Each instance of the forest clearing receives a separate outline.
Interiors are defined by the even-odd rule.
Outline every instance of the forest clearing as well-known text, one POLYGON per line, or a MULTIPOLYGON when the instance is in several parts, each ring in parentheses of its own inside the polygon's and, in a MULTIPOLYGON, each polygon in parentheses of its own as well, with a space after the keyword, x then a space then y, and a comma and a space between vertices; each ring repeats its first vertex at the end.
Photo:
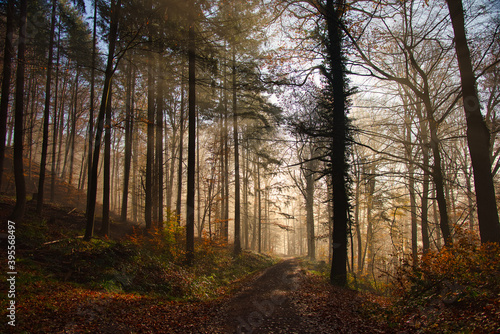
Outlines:
POLYGON ((4 0, 0 2, 0 75, 0 241, 2 249, 1 332, 31 333, 500 333, 500 139, 500 3, 496 0, 146 0, 4 0))

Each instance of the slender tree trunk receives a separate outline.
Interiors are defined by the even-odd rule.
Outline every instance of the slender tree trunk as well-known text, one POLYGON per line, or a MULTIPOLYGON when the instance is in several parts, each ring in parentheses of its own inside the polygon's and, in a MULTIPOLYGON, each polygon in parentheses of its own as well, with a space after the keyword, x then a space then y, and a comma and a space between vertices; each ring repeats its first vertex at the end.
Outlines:
MULTIPOLYGON (((74 107, 73 114, 71 118, 70 146, 69 152, 70 152, 69 156, 70 160, 69 168, 68 183, 70 187, 72 185, 73 177, 73 171, 75 151, 76 124, 77 116, 77 106, 78 96, 79 80, 80 70, 77 65, 75 82, 74 103, 74 107)), ((68 190, 69 192, 69 187, 68 190)))
POLYGON ((235 205, 234 209, 235 213, 234 224, 235 229, 234 232, 234 248, 233 252, 236 256, 241 253, 241 223, 240 210, 241 206, 240 199, 240 176, 239 153, 239 149, 237 105, 236 59, 235 50, 233 50, 233 63, 232 67, 233 93, 233 121, 234 153, 234 157, 235 187, 235 205))
POLYGON ((181 85, 181 106, 180 115, 179 134, 180 138, 179 145, 179 153, 178 170, 177 191, 176 212, 178 219, 177 221, 180 226, 181 220, 181 214, 182 192, 182 185, 183 177, 182 179, 183 169, 183 157, 184 135, 184 110, 185 106, 184 87, 184 80, 182 80, 181 85))
POLYGON ((128 205, 129 182, 130 178, 130 170, 132 154, 133 128, 133 116, 132 95, 135 89, 135 76, 132 75, 132 62, 130 59, 127 70, 127 77, 126 100, 125 102, 126 106, 125 133, 124 171, 121 212, 121 221, 127 221, 128 205))
MULTIPOLYGON (((408 176, 408 188, 410 200, 410 208, 411 230, 411 240, 412 260, 414 265, 416 265, 418 258, 417 233, 417 223, 416 200, 415 188, 414 169, 413 153, 411 133, 411 125, 409 111, 405 110, 406 115, 405 120, 405 152, 407 164, 408 176)), ((403 97, 404 101, 406 99, 403 97)))
POLYGON ((437 133, 437 127, 433 118, 429 113, 427 115, 430 127, 430 145, 433 156, 434 162, 432 170, 432 176, 436 189, 436 198, 439 210, 440 222, 440 228, 446 245, 451 245, 452 241, 452 238, 449 225, 448 210, 446 200, 444 185, 444 179, 442 167, 441 155, 439 145, 440 142, 437 133))
POLYGON ((27 0, 20 0, 19 38, 18 41, 18 59, 16 79, 15 112, 14 137, 14 151, 13 160, 16 191, 16 203, 13 211, 10 218, 15 221, 21 221, 24 215, 26 200, 26 189, 23 164, 23 114, 24 92, 25 70, 26 31, 27 21, 27 0))
POLYGON ((314 202, 315 182, 315 178, 314 173, 315 165, 313 160, 313 156, 312 147, 310 147, 310 151, 309 160, 306 164, 305 170, 304 171, 305 175, 306 187, 305 191, 306 211, 307 247, 308 252, 308 256, 311 260, 315 260, 315 242, 314 219, 314 202))
POLYGON ((262 253, 262 218, 261 197, 261 190, 260 169, 260 160, 258 156, 257 158, 257 162, 256 166, 257 170, 257 185, 258 197, 257 202, 258 200, 258 230, 257 234, 258 242, 258 253, 262 253))
POLYGON ((12 59, 14 56, 13 37, 14 29, 15 9, 14 0, 8 0, 6 8, 7 12, 6 23, 6 34, 4 47, 3 70, 3 74, 1 91, 0 114, 0 190, 1 190, 3 174, 3 169, 5 153, 5 148, 7 125, 11 81, 12 65, 12 59))
POLYGON ((56 163, 57 157, 57 146, 59 129, 58 126, 58 121, 59 121, 57 108, 58 104, 59 90, 59 80, 60 48, 60 29, 58 29, 58 34, 56 64, 55 92, 54 96, 53 129, 52 155, 51 172, 51 201, 54 202, 55 198, 55 191, 56 171, 57 167, 56 163))
POLYGON ((92 159, 93 152, 92 148, 94 133, 94 108, 95 92, 95 78, 96 56, 96 46, 97 12, 97 1, 94 1, 93 33, 92 48, 91 74, 90 91, 89 125, 88 142, 89 147, 88 158, 88 167, 87 202, 86 213, 89 213, 90 195, 91 182, 92 164, 93 166, 92 159))
MULTIPOLYGON (((164 183, 163 160, 163 130, 164 92, 163 88, 164 82, 163 76, 159 75, 157 80, 156 115, 156 150, 157 180, 158 187, 157 191, 158 215, 158 228, 163 232, 164 210, 164 183)), ((160 53, 158 57, 158 73, 162 73, 161 66, 161 61, 163 58, 160 53)))
POLYGON ((196 72, 195 63, 196 55, 195 32, 192 24, 189 29, 188 55, 189 77, 189 85, 188 103, 189 107, 188 120, 188 166, 186 207, 187 205, 186 216, 186 259, 188 264, 192 266, 194 259, 194 222, 195 188, 195 176, 196 154, 196 72))
POLYGON ((482 243, 491 242, 500 243, 500 226, 493 179, 489 152, 490 134, 481 112, 478 95, 476 88, 476 80, 473 69, 465 31, 464 13, 463 9, 462 0, 447 0, 455 37, 455 45, 461 78, 464 109, 467 126, 467 138, 473 169, 479 227, 481 239, 482 243))
POLYGON ((111 4, 112 13, 114 14, 111 20, 109 38, 109 47, 105 77, 100 108, 97 123, 94 152, 92 162, 91 185, 89 189, 90 195, 89 200, 89 204, 87 215, 87 222, 84 240, 90 240, 93 235, 94 227, 94 218, 96 203, 99 160, 102 133, 104 126, 104 118, 107 106, 109 102, 109 97, 111 86, 111 81, 113 74, 113 64, 115 45, 116 45, 118 21, 120 16, 121 0, 117 0, 116 5, 113 0, 111 4))
POLYGON ((110 207, 111 185, 111 181, 110 177, 111 171, 111 131, 112 109, 112 81, 111 79, 108 100, 106 107, 105 125, 104 146, 104 155, 103 160, 104 164, 103 179, 103 201, 102 222, 101 229, 100 233, 105 236, 109 236, 110 216, 110 207))
POLYGON ((153 195, 152 191, 153 185, 154 147, 155 113, 154 92, 155 92, 154 88, 155 82, 153 70, 153 56, 150 51, 148 58, 147 72, 148 90, 148 101, 147 112, 148 116, 147 131, 147 142, 146 161, 145 184, 145 218, 146 230, 151 229, 153 223, 152 220, 153 195))
POLYGON ((244 248, 247 249, 249 248, 249 205, 248 201, 249 183, 249 170, 248 147, 248 140, 245 147, 242 148, 243 168, 243 176, 244 174, 243 183, 243 204, 244 208, 243 231, 243 240, 244 248))
POLYGON ((259 224, 258 217, 258 202, 259 204, 258 197, 259 186, 258 182, 259 180, 258 175, 257 164, 253 162, 253 174, 254 186, 253 217, 254 222, 253 225, 252 234, 251 249, 255 251, 257 248, 257 237, 258 235, 257 228, 259 224), (256 176, 255 174, 257 174, 257 178, 256 176))

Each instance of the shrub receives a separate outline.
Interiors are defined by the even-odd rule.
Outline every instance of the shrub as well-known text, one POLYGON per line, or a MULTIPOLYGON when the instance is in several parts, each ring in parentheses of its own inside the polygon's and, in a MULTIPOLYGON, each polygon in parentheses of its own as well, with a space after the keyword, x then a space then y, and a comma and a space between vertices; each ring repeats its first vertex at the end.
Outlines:
POLYGON ((438 251, 430 251, 422 255, 420 261, 414 265, 408 259, 399 267, 393 279, 393 290, 399 301, 394 307, 393 312, 394 319, 404 322, 408 325, 424 331, 435 332, 453 332, 458 329, 462 332, 492 331, 500 330, 500 248, 498 244, 487 243, 481 245, 479 241, 468 232, 458 231, 458 239, 453 244, 438 251))

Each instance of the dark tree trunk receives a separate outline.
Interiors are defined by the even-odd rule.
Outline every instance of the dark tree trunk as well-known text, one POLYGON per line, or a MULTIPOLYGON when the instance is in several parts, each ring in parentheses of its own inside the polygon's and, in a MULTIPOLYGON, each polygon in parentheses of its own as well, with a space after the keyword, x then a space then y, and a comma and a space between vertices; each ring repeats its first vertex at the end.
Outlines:
POLYGON ((185 102, 184 91, 185 93, 184 86, 184 80, 182 80, 181 85, 181 102, 180 113, 179 134, 180 138, 179 145, 179 159, 178 163, 177 194, 176 209, 177 221, 180 226, 181 220, 181 214, 182 192, 182 185, 183 177, 182 179, 183 169, 183 162, 184 130, 184 116, 185 102))
MULTIPOLYGON (((51 183, 50 198, 52 202, 55 200, 55 187, 57 163, 57 146, 59 130, 58 123, 59 119, 57 110, 59 93, 58 91, 59 85, 59 80, 60 48, 60 29, 58 29, 57 55, 56 56, 56 70, 54 102, 53 123, 53 131, 52 152, 51 175, 51 183)), ((89 149, 91 152, 91 147, 89 149)))
POLYGON ((112 1, 111 7, 114 14, 111 20, 109 38, 109 47, 104 84, 98 118, 95 139, 95 144, 92 162, 92 172, 90 176, 91 179, 89 191, 90 191, 87 218, 86 230, 84 240, 90 240, 93 235, 94 227, 94 219, 96 203, 99 160, 101 141, 104 124, 105 113, 109 102, 109 96, 111 88, 111 82, 114 71, 113 70, 113 66, 114 52, 116 44, 118 21, 120 16, 121 0, 117 0, 116 4, 112 1))
POLYGON ((331 159, 332 167, 333 200, 334 204, 334 223, 332 240, 333 242, 333 248, 331 274, 331 283, 336 285, 343 286, 347 285, 347 272, 346 268, 347 258, 348 209, 348 202, 346 178, 347 164, 346 158, 347 130, 346 105, 347 95, 345 91, 346 87, 345 70, 343 61, 342 44, 342 36, 340 22, 343 8, 335 8, 344 6, 343 1, 339 0, 335 7, 333 0, 327 0, 325 11, 328 34, 328 59, 331 71, 331 76, 329 83, 333 97, 333 108, 332 112, 333 130, 333 136, 331 144, 332 155, 331 159))
POLYGON ((447 206, 444 185, 444 178, 442 168, 441 153, 440 155, 439 141, 436 124, 431 114, 428 111, 427 115, 430 127, 430 145, 433 156, 434 162, 431 174, 436 188, 436 198, 439 210, 440 222, 440 227, 445 244, 450 246, 452 242, 452 238, 449 225, 448 211, 447 206))
POLYGON ((13 211, 11 215, 11 220, 21 220, 24 215, 26 200, 26 189, 23 164, 23 116, 24 92, 25 70, 26 33, 27 19, 27 0, 20 0, 20 7, 19 31, 18 48, 18 60, 16 78, 15 111, 14 138, 14 153, 13 157, 14 173, 16 192, 16 203, 13 211))
POLYGON ((189 31, 188 60, 189 66, 189 85, 188 103, 189 107, 188 120, 189 125, 188 134, 188 164, 187 187, 187 193, 186 204, 187 208, 186 215, 186 257, 187 263, 191 265, 194 259, 194 233, 195 185, 196 146, 196 76, 195 64, 196 54, 196 49, 194 28, 191 24, 189 31))
MULTIPOLYGON (((69 153, 70 151, 69 157, 70 161, 69 162, 68 183, 71 187, 73 180, 73 169, 74 165, 75 147, 76 128, 77 112, 78 91, 79 85, 79 80, 80 70, 77 64, 76 73, 75 83, 74 100, 74 109, 71 118, 70 142, 69 153)), ((70 190, 68 187, 68 192, 70 190)))
POLYGON ((233 92, 233 121, 234 153, 234 157, 235 187, 235 205, 234 209, 235 213, 234 224, 234 249, 233 251, 236 256, 241 252, 241 240, 240 221, 241 223, 240 214, 240 179, 239 156, 238 124, 237 109, 237 93, 236 70, 236 59, 235 52, 233 49, 233 64, 232 68, 233 92))
POLYGON ((147 141, 146 162, 145 185, 145 224, 146 230, 151 229, 153 223, 152 218, 153 196, 152 190, 153 186, 154 146, 155 109, 154 94, 155 90, 154 89, 155 81, 153 71, 154 66, 153 63, 153 55, 149 53, 148 58, 147 78, 148 84, 148 103, 147 112, 148 116, 147 129, 147 141))
POLYGON ((472 66, 472 62, 465 32, 464 14, 462 0, 447 0, 455 37, 455 45, 461 78, 464 108, 467 126, 467 139, 473 168, 477 207, 478 218, 481 240, 483 243, 490 242, 500 243, 500 226, 493 179, 491 169, 491 164, 489 150, 490 134, 480 110, 478 94, 476 88, 476 80, 472 66))
POLYGON ((0 114, 0 190, 2 185, 3 169, 5 150, 6 133, 7 127, 8 110, 10 94, 11 77, 12 69, 12 59, 14 55, 13 39, 15 10, 14 0, 8 0, 7 5, 6 30, 6 34, 4 48, 3 70, 3 74, 1 91, 0 114))
MULTIPOLYGON (((156 121, 156 159, 157 171, 156 175, 158 182, 157 196, 158 200, 158 227, 162 232, 163 228, 163 224, 164 198, 164 192, 163 194, 164 186, 163 159, 163 111, 164 107, 163 98, 164 100, 163 85, 164 81, 161 75, 158 78, 157 86, 156 121)), ((163 56, 159 55, 158 68, 158 73, 162 73, 161 68, 161 60, 163 56)))
POLYGON ((258 253, 262 253, 262 218, 261 197, 261 190, 260 169, 260 160, 258 156, 256 165, 257 171, 257 187, 256 192, 258 192, 257 200, 258 202, 258 223, 257 235, 258 245, 258 253))
POLYGON ((95 88, 95 77, 96 55, 96 46, 97 12, 97 1, 94 1, 93 33, 91 71, 90 93, 89 124, 88 143, 89 147, 88 158, 88 173, 87 196, 87 204, 86 213, 90 212, 89 211, 90 197, 91 179, 90 175, 92 174, 92 159, 93 153, 92 148, 94 133, 94 110, 95 88))
POLYGON ((306 164, 305 171, 304 170, 306 183, 305 192, 306 211, 307 247, 308 256, 311 260, 315 260, 315 240, 314 217, 314 203, 315 181, 314 171, 315 167, 315 161, 312 160, 313 156, 312 147, 310 147, 310 151, 309 160, 306 164))
POLYGON ((125 133, 124 163, 123 190, 122 194, 121 217, 121 221, 127 221, 128 205, 129 182, 130 178, 130 171, 132 152, 133 130, 133 116, 132 95, 135 89, 135 78, 132 74, 132 63, 130 60, 127 70, 127 77, 126 100, 125 102, 126 106, 125 133))
POLYGON ((111 131, 112 109, 112 82, 111 80, 110 85, 108 102, 106 108, 105 126, 104 145, 104 155, 103 160, 104 164, 103 177, 103 203, 102 220, 102 224, 100 232, 103 236, 107 236, 109 234, 110 216, 110 207, 111 185, 110 172, 111 174, 111 131))

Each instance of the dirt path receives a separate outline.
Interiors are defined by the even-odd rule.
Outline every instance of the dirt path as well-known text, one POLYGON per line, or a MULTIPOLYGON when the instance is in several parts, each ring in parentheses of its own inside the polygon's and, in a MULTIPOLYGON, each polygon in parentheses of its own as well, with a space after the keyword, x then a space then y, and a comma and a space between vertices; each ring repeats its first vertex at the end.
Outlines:
POLYGON ((320 277, 308 274, 300 268, 298 259, 287 259, 269 268, 249 283, 240 291, 217 308, 216 317, 218 324, 213 332, 220 333, 243 333, 247 334, 274 333, 292 334, 319 333, 393 333, 394 331, 383 324, 372 321, 362 311, 362 306, 366 301, 363 296, 351 290, 333 287, 320 277))
POLYGON ((225 326, 221 330, 227 333, 299 333, 300 321, 300 316, 296 313, 296 309, 290 297, 292 292, 299 288, 301 272, 299 268, 297 259, 287 259, 274 266, 267 269, 222 306, 219 312, 220 318, 225 326))

